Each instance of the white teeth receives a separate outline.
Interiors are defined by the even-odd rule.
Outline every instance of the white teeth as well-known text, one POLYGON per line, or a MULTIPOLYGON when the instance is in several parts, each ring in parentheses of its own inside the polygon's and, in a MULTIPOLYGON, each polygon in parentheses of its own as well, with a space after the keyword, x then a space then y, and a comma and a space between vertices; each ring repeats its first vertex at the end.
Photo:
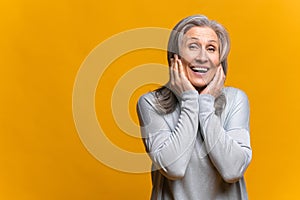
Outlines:
POLYGON ((208 68, 198 67, 192 68, 192 70, 196 72, 204 73, 208 71, 208 68))

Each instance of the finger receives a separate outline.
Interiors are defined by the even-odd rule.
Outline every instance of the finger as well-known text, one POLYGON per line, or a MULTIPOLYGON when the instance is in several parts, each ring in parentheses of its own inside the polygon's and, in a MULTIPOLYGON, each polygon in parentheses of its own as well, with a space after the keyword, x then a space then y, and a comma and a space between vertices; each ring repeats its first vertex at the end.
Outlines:
POLYGON ((216 72, 212 80, 209 84, 211 86, 216 86, 217 82, 218 84, 219 74, 219 68, 217 68, 216 72))
POLYGON ((221 92, 222 89, 224 85, 224 78, 223 74, 222 70, 223 72, 222 68, 220 68, 218 74, 218 80, 216 86, 217 91, 221 92))
POLYGON ((179 79, 178 64, 178 57, 175 53, 174 58, 174 64, 173 68, 174 72, 173 70, 174 73, 174 77, 175 81, 178 81, 179 79))
POLYGON ((224 73, 223 68, 221 68, 221 73, 220 71, 221 77, 222 87, 224 87, 225 79, 226 79, 226 75, 224 73))
POLYGON ((179 75, 182 79, 182 77, 186 77, 185 74, 184 68, 180 59, 178 59, 177 61, 178 63, 178 67, 179 75))
POLYGON ((172 67, 174 71, 175 70, 177 69, 177 58, 176 54, 174 54, 173 62, 172 65, 173 63, 172 67))
POLYGON ((226 76, 221 62, 218 67, 219 67, 222 75, 222 78, 226 78, 226 76))
POLYGON ((226 77, 226 76, 223 68, 221 64, 221 68, 222 70, 221 71, 222 77, 225 81, 226 77))
POLYGON ((210 93, 214 93, 214 91, 218 90, 219 85, 220 83, 219 84, 220 76, 220 68, 218 67, 214 76, 210 83, 209 83, 207 87, 207 91, 210 93))
POLYGON ((218 67, 214 78, 214 86, 217 90, 218 89, 221 83, 222 77, 221 79, 221 74, 220 67, 218 67))
POLYGON ((171 62, 171 64, 169 68, 170 82, 172 82, 174 78, 174 60, 172 57, 171 62))
POLYGON ((220 65, 219 76, 220 74, 219 81, 223 87, 223 85, 225 80, 225 75, 222 67, 220 65))
POLYGON ((173 69, 174 61, 173 57, 172 59, 171 57, 170 62, 171 60, 169 68, 169 73, 170 77, 171 77, 173 69))

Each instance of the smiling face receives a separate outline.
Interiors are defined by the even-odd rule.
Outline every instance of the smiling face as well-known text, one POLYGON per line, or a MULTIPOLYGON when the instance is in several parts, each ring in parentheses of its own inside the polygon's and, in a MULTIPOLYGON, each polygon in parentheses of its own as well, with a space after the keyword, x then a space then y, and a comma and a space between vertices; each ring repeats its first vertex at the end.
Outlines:
POLYGON ((219 45, 219 40, 217 35, 214 30, 208 27, 195 26, 193 27, 185 33, 179 46, 180 54, 183 66, 184 66, 186 75, 189 80, 192 84, 198 91, 203 89, 213 78, 217 70, 217 68, 220 64, 219 45))

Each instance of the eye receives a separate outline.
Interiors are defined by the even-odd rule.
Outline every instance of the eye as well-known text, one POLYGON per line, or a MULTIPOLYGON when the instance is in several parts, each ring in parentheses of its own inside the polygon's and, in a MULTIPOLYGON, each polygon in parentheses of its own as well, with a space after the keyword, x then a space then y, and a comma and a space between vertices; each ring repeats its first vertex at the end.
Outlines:
POLYGON ((216 51, 216 48, 214 46, 210 46, 207 48, 207 52, 208 51, 212 53, 216 51))
POLYGON ((189 43, 188 47, 190 50, 194 50, 198 49, 198 45, 194 43, 190 44, 189 43))

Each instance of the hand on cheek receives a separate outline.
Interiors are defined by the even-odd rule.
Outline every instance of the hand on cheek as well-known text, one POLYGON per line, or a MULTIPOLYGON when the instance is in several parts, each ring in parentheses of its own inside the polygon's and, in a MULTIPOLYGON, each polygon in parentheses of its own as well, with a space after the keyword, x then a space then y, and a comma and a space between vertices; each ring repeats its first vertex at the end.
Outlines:
POLYGON ((207 86, 200 94, 209 94, 215 97, 216 98, 222 93, 222 89, 224 86, 225 79, 225 75, 221 64, 220 64, 217 69, 217 70, 213 79, 207 86))
POLYGON ((189 90, 195 90, 195 89, 186 76, 184 69, 184 68, 181 61, 175 53, 174 59, 171 60, 171 65, 169 69, 170 75, 170 79, 167 85, 168 88, 171 89, 172 92, 179 96, 181 96, 182 93, 189 90))

